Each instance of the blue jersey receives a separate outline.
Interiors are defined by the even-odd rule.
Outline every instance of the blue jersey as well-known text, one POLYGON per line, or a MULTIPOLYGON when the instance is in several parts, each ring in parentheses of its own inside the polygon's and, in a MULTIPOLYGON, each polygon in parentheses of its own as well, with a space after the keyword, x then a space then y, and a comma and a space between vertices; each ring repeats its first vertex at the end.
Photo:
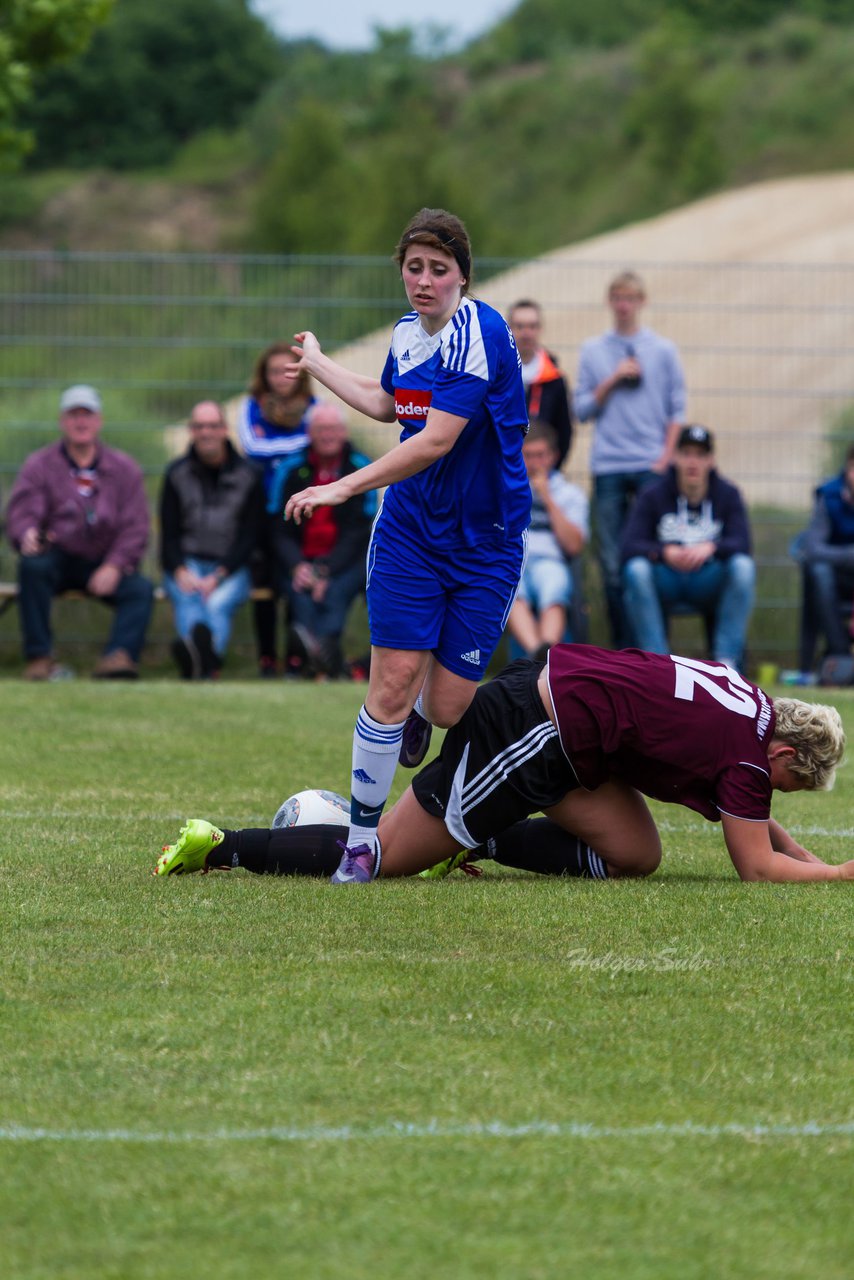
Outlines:
POLYGON ((271 495, 277 470, 283 459, 292 458, 308 447, 307 413, 316 402, 314 395, 309 397, 302 418, 294 426, 280 426, 269 421, 264 417, 261 406, 253 397, 247 396, 241 404, 238 419, 238 433, 240 446, 245 456, 262 465, 265 490, 269 500, 271 495))
POLYGON ((384 389, 393 396, 403 441, 423 429, 430 406, 469 420, 449 453, 421 472, 390 486, 384 499, 382 519, 411 530, 423 542, 447 549, 460 541, 469 545, 518 539, 530 520, 531 493, 521 449, 527 426, 527 413, 519 357, 509 328, 498 312, 484 303, 466 298, 442 330, 433 336, 424 331, 418 313, 409 313, 396 324, 381 382, 384 389))

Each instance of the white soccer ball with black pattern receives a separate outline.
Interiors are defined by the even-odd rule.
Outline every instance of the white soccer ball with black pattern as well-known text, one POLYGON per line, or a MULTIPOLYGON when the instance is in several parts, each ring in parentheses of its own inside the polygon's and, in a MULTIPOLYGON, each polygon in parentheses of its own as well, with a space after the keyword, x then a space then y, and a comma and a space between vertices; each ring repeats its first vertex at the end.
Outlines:
POLYGON ((348 827, 350 819, 350 809, 349 802, 339 794, 326 790, 304 790, 286 799, 278 810, 272 822, 273 829, 322 824, 331 824, 348 827))

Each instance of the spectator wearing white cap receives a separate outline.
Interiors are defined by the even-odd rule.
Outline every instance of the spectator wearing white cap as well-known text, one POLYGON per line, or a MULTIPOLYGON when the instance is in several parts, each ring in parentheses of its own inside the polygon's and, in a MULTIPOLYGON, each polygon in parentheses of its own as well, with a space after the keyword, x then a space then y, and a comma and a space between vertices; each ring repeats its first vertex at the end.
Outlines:
POLYGON ((80 590, 112 607, 114 616, 109 638, 93 673, 96 678, 135 678, 152 607, 153 586, 138 570, 149 538, 149 513, 140 466, 125 453, 102 445, 99 438, 103 420, 101 399, 94 386, 76 385, 61 393, 59 418, 60 440, 31 454, 22 465, 10 495, 6 520, 7 532, 13 547, 19 552, 19 611, 26 668, 23 676, 30 680, 52 680, 66 674, 54 658, 51 613, 52 597, 66 590, 80 590))

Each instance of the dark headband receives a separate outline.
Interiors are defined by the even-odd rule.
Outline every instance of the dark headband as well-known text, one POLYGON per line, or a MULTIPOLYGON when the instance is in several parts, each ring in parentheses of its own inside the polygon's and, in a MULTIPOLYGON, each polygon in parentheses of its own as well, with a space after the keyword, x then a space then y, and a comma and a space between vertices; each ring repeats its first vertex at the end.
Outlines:
POLYGON ((436 228, 428 226, 414 228, 407 236, 407 241, 411 243, 417 236, 429 235, 439 240, 442 244, 454 257, 466 281, 470 281, 471 271, 471 262, 470 255, 464 247, 452 234, 441 228, 436 228))

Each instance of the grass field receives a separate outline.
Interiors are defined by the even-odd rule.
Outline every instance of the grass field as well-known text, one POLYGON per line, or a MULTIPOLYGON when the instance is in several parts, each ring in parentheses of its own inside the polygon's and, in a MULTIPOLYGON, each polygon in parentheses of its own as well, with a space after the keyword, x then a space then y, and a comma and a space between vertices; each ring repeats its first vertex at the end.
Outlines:
MULTIPOLYGON (((852 886, 740 886, 715 827, 678 808, 660 809, 666 849, 663 869, 648 883, 555 882, 488 869, 482 880, 404 881, 344 892, 316 882, 229 875, 151 880, 154 858, 187 815, 264 827, 286 794, 316 784, 346 791, 351 721, 363 689, 236 682, 207 687, 152 681, 126 688, 75 683, 35 688, 4 680, 0 783, 2 826, 2 1100, 0 1104, 0 1272, 10 1279, 134 1280, 188 1277, 424 1278, 692 1280, 850 1277, 852 1252, 852 886)), ((852 849, 852 771, 844 768, 831 795, 779 797, 776 814, 818 853, 838 861, 852 849)), ((835 697, 854 733, 854 700, 835 697)))

